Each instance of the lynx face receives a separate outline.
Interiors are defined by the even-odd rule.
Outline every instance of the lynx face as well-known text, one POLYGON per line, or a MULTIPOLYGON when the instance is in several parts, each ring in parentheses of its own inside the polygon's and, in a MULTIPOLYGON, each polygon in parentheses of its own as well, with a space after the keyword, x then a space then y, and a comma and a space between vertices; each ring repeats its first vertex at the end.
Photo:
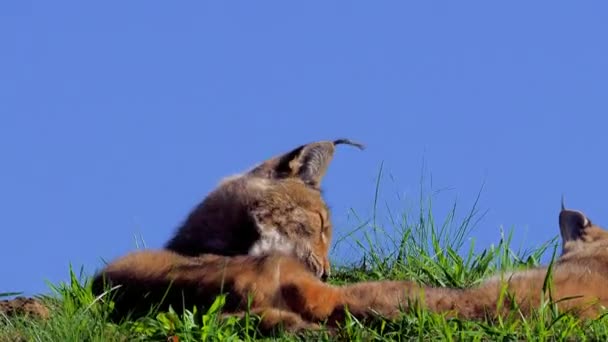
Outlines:
POLYGON ((324 279, 330 274, 330 266, 328 254, 332 236, 332 228, 330 212, 322 198, 320 191, 308 187, 295 180, 285 180, 278 189, 267 189, 263 197, 256 205, 252 206, 250 213, 253 218, 259 233, 258 239, 254 241, 248 251, 249 255, 260 255, 278 252, 297 256, 301 260, 305 262, 313 273, 324 279))
POLYGON ((330 212, 322 196, 320 184, 332 158, 336 144, 349 144, 362 148, 362 145, 343 139, 334 141, 322 141, 300 146, 287 153, 272 158, 256 166, 243 174, 224 179, 192 212, 170 241, 166 244, 166 248, 185 255, 196 255, 207 253, 231 256, 248 254, 257 255, 280 253, 296 256, 308 266, 310 270, 324 280, 330 273, 330 263, 328 259, 328 253, 332 235, 330 212))

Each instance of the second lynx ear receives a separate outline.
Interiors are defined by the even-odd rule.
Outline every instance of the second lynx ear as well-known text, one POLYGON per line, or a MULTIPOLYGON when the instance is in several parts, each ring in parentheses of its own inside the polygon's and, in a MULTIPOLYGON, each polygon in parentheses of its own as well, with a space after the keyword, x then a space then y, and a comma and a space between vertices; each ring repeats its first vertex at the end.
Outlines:
POLYGON ((345 144, 355 146, 361 149, 365 148, 362 144, 346 139, 339 139, 332 141, 321 141, 299 146, 289 152, 266 161, 253 169, 249 173, 270 178, 277 178, 298 177, 304 182, 313 187, 318 188, 322 179, 326 172, 330 162, 331 162, 336 145, 345 144))
POLYGON ((580 211, 565 209, 565 208, 560 211, 559 217, 559 221, 560 231, 563 243, 570 241, 576 240, 580 239, 583 234, 585 230, 590 224, 590 222, 586 215, 580 211))

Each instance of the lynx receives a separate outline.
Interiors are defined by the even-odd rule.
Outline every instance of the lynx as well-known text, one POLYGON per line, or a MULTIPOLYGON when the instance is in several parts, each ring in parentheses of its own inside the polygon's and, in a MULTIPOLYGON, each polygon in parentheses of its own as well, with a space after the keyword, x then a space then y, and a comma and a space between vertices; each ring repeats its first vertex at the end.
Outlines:
POLYGON ((347 139, 340 139, 333 141, 319 141, 300 146, 286 153, 262 162, 243 174, 226 178, 194 209, 165 246, 169 250, 187 256, 195 256, 207 253, 229 256, 242 255, 261 255, 277 251, 295 255, 305 261, 317 276, 326 279, 330 273, 330 264, 328 260, 328 248, 332 234, 330 213, 321 193, 320 185, 333 155, 335 146, 341 144, 352 145, 362 149, 363 145, 347 139))
MULTIPOLYGON (((225 256, 248 255, 261 256, 277 252, 293 256, 305 264, 308 271, 325 281, 330 273, 328 251, 332 235, 332 227, 329 210, 323 199, 320 185, 333 156, 335 145, 346 144, 363 149, 364 145, 347 139, 338 139, 333 141, 319 141, 300 146, 286 153, 262 162, 243 174, 225 179, 193 210, 165 247, 167 251, 159 253, 181 260, 191 260, 186 257, 212 253, 225 256)), ((18 297, 13 300, 0 302, 0 313, 31 312, 43 317, 48 316, 48 309, 36 299, 18 297)), ((149 267, 153 274, 155 269, 162 270, 171 259, 149 259, 137 257, 140 267, 149 267)), ((103 291, 101 277, 94 282, 94 293, 99 294, 103 291)), ((208 255, 204 260, 220 260, 208 255)), ((219 265, 211 264, 209 270, 217 269, 219 265)), ((142 291, 150 284, 142 284, 142 291)), ((153 283, 155 279, 145 278, 153 283)), ((136 297, 142 294, 136 290, 136 297)))
MULTIPOLYGON (((93 284, 99 294, 102 276, 114 285, 121 285, 115 298, 116 313, 143 312, 153 303, 161 303, 161 297, 167 292, 160 308, 171 305, 178 310, 196 305, 207 306, 220 293, 226 294, 225 314, 242 315, 248 307, 248 298, 251 298, 249 310, 262 316, 262 328, 270 329, 280 324, 290 330, 317 329, 322 321, 332 327, 344 317, 346 311, 361 320, 377 314, 392 319, 410 307, 411 303, 417 303, 432 311, 445 313, 449 316, 470 319, 492 318, 506 313, 511 304, 516 303, 525 316, 541 304, 542 289, 548 268, 540 267, 489 278, 479 286, 463 289, 422 286, 413 282, 402 280, 371 281, 335 286, 322 281, 299 259, 292 255, 277 253, 258 256, 252 255, 224 256, 207 254, 195 257, 184 256, 168 250, 145 250, 129 254, 113 262, 97 275, 93 284), (505 289, 509 295, 501 296, 501 289, 505 289)), ((595 224, 580 211, 562 208, 558 218, 562 242, 562 253, 553 266, 553 300, 571 298, 557 303, 558 307, 584 318, 591 318, 601 313, 602 308, 608 304, 608 288, 604 285, 608 278, 608 231, 595 224)))

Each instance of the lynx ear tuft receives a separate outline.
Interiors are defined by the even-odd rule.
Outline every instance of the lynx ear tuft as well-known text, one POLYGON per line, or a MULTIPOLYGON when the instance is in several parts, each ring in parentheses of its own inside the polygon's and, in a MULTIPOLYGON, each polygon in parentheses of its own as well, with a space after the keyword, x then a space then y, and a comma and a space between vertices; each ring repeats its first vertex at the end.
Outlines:
POLYGON ((357 147, 358 148, 361 150, 364 150, 365 148, 366 147, 362 144, 357 142, 355 142, 349 139, 342 138, 340 139, 334 140, 333 143, 334 145, 345 144, 357 147))

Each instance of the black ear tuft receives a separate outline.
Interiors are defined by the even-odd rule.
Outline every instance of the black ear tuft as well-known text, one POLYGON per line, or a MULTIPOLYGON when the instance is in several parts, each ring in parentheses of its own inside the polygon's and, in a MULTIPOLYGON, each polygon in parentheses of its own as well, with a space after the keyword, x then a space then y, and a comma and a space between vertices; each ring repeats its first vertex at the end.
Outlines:
POLYGON ((366 148, 365 147, 363 144, 356 142, 353 141, 349 139, 342 138, 340 139, 334 140, 333 144, 336 145, 342 144, 346 144, 357 147, 358 148, 362 150, 366 148))

